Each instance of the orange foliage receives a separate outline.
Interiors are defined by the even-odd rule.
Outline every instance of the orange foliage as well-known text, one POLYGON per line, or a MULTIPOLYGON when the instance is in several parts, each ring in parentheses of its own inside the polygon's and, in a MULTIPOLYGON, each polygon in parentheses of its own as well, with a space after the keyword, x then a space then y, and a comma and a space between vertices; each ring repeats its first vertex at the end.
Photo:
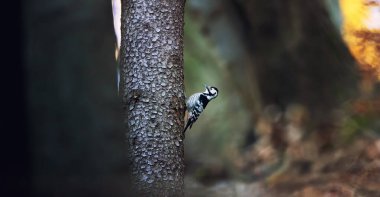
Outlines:
POLYGON ((350 51, 359 64, 361 71, 365 74, 363 77, 375 76, 380 81, 380 0, 340 0, 340 7, 342 12, 343 22, 343 37, 350 51))

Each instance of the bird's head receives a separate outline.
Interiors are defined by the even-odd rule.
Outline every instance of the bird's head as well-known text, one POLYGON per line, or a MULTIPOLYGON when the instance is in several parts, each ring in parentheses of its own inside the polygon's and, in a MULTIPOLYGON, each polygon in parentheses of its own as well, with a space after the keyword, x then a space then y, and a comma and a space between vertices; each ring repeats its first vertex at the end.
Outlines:
POLYGON ((210 100, 211 100, 217 97, 218 95, 218 89, 215 87, 210 86, 206 85, 204 85, 205 87, 204 95, 210 100))

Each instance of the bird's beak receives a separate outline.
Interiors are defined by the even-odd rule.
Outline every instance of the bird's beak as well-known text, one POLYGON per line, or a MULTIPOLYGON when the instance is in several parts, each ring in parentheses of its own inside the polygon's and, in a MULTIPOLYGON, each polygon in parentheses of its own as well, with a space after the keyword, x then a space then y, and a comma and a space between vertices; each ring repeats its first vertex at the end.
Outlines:
POLYGON ((210 92, 209 87, 208 85, 204 84, 204 87, 208 90, 206 91, 210 92))

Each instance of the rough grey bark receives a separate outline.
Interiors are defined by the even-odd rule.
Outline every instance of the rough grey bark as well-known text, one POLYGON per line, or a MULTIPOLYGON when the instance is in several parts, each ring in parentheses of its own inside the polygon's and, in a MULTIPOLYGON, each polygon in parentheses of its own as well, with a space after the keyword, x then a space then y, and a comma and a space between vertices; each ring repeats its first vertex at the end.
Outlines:
POLYGON ((121 58, 122 72, 121 89, 123 93, 123 103, 126 114, 125 120, 127 128, 127 135, 132 172, 132 179, 138 192, 145 196, 183 196, 184 178, 184 146, 183 142, 184 136, 182 132, 184 124, 184 114, 185 106, 183 64, 184 0, 173 1, 169 0, 165 1, 125 0, 122 4, 122 28, 121 58))

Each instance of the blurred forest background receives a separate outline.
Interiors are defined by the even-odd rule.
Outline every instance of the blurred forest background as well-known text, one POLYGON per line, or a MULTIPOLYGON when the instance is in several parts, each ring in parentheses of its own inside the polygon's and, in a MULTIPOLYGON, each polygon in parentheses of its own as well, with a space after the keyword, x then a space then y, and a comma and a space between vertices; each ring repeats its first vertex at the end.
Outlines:
MULTIPOLYGON (((310 1, 292 0, 286 1, 264 0, 187 0, 185 12, 185 84, 187 96, 203 90, 203 84, 215 86, 220 91, 217 99, 211 103, 191 130, 186 133, 185 148, 186 176, 186 196, 380 196, 380 142, 379 138, 380 120, 380 106, 377 86, 369 96, 362 96, 360 88, 360 74, 357 63, 348 50, 341 36, 342 21, 338 0, 310 1)), ((123 131, 121 105, 117 88, 117 66, 114 55, 116 42, 113 25, 111 1, 94 0, 88 1, 62 0, 30 0, 23 3, 23 37, 25 41, 24 55, 27 96, 26 100, 27 108, 31 192, 37 196, 123 196, 127 193, 126 178, 125 136, 123 131)))

